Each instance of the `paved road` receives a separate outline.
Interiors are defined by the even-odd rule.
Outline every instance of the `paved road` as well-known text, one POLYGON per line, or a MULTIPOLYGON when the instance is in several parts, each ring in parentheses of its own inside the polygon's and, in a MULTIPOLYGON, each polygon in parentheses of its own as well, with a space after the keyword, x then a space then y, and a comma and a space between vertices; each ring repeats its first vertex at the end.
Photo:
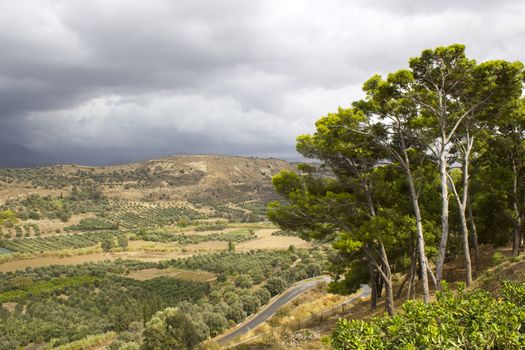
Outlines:
MULTIPOLYGON (((235 338, 253 329, 270 318, 283 306, 295 298, 318 285, 319 283, 331 281, 331 278, 327 276, 320 277, 322 278, 306 280, 298 283, 276 299, 267 307, 251 319, 232 332, 223 336, 223 337, 217 340, 219 344, 223 345, 235 338)), ((363 292, 355 298, 368 296, 370 293, 368 286, 363 286, 363 292)))

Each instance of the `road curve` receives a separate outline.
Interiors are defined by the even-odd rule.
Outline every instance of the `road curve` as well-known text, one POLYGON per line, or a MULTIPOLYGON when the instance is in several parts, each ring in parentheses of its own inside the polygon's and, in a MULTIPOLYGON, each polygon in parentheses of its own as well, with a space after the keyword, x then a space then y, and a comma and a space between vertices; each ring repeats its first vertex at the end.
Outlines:
MULTIPOLYGON (((331 278, 327 276, 322 276, 315 279, 310 279, 298 282, 279 296, 270 304, 265 308, 249 320, 231 332, 216 340, 219 344, 223 345, 235 338, 248 332, 267 320, 271 317, 283 306, 300 295, 313 288, 321 283, 331 282, 331 278)), ((365 286, 362 293, 355 298, 367 296, 370 292, 368 286, 365 286)))

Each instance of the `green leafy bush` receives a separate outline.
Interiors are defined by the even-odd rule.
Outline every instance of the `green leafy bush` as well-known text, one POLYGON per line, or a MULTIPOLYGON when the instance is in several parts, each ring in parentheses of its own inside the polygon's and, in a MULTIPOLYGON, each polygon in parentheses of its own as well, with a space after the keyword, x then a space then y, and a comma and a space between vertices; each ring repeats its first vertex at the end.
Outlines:
POLYGON ((402 312, 394 316, 374 318, 370 321, 340 319, 332 336, 332 344, 337 350, 395 349, 523 349, 525 342, 525 309, 522 304, 525 299, 525 285, 521 283, 508 283, 503 283, 502 298, 494 298, 488 292, 478 289, 467 292, 461 285, 456 296, 446 286, 443 292, 438 293, 437 301, 426 305, 419 301, 409 301, 404 303, 402 312))

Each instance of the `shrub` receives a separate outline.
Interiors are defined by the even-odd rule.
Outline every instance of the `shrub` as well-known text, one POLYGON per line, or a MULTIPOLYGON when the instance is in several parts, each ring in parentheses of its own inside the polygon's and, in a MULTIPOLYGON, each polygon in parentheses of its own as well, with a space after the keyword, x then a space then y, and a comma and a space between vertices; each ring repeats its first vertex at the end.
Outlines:
POLYGON ((108 239, 104 239, 101 243, 101 248, 106 252, 110 251, 115 245, 113 239, 106 238, 108 239))
POLYGON ((513 303, 523 301, 525 297, 525 288, 523 283, 518 284, 508 283, 503 286, 504 299, 493 298, 488 292, 481 290, 465 291, 461 284, 457 295, 452 294, 445 285, 444 291, 438 294, 436 302, 428 304, 417 301, 404 302, 403 312, 391 317, 374 318, 370 321, 340 319, 331 339, 335 349, 342 350, 358 349, 362 350, 373 349, 521 349, 525 341, 525 307, 513 303))
POLYGON ((261 304, 259 300, 256 296, 252 295, 244 295, 240 297, 243 306, 243 310, 249 315, 255 313, 257 310, 261 305, 261 304))
POLYGON ((157 313, 146 325, 144 332, 144 342, 142 348, 146 350, 177 349, 192 349, 196 347, 199 342, 198 335, 194 325, 189 318, 180 312, 175 308, 168 308, 157 313))
POLYGON ((232 305, 231 305, 228 310, 226 316, 229 319, 235 322, 236 323, 238 323, 245 319, 247 315, 245 311, 244 311, 241 303, 236 303, 232 305))
POLYGON ((252 282, 249 276, 245 275, 241 275, 235 278, 235 286, 239 288, 249 288, 252 286, 252 282))
POLYGON ((126 250, 128 247, 128 237, 124 234, 117 236, 118 246, 124 250, 126 250))
POLYGON ((256 290, 254 294, 259 300, 262 306, 263 305, 267 303, 268 303, 271 297, 271 295, 269 291, 265 288, 260 288, 256 290))
POLYGON ((281 278, 275 277, 271 277, 273 278, 268 279, 266 283, 265 288, 269 291, 272 296, 274 296, 282 292, 286 289, 287 285, 286 281, 285 281, 281 278))

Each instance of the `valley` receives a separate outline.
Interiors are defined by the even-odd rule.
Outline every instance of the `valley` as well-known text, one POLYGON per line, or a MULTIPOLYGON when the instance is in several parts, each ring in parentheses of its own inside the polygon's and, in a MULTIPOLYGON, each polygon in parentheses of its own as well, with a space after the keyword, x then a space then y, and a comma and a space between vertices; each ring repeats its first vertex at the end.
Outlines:
POLYGON ((329 247, 303 240, 297 234, 281 231, 266 220, 266 204, 277 199, 270 178, 281 170, 289 170, 295 167, 281 160, 219 156, 182 155, 144 162, 104 167, 65 165, 36 168, 0 169, 0 300, 2 307, 0 349, 25 347, 32 349, 66 348, 80 342, 82 349, 108 347, 112 344, 140 343, 144 326, 157 312, 174 307, 181 309, 199 326, 198 339, 214 337, 252 314, 292 283, 321 274, 326 268, 329 247))

